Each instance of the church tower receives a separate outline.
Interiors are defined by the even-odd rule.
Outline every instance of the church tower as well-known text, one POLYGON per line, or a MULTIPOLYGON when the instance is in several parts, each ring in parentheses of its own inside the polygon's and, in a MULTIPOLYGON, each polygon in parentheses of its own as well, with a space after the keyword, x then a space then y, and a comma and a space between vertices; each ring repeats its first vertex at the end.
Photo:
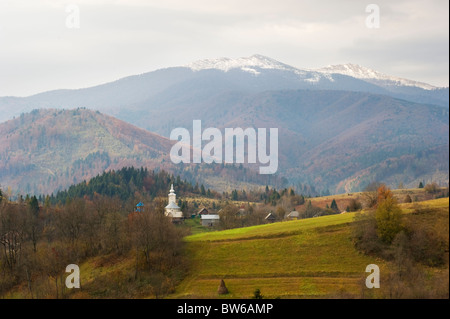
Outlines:
POLYGON ((169 205, 171 203, 175 203, 176 205, 176 194, 174 193, 173 184, 171 184, 171 188, 168 196, 169 201, 169 205))
POLYGON ((176 195, 173 188, 173 184, 172 183, 170 191, 168 195, 168 199, 169 203, 168 204, 165 208, 165 215, 174 219, 181 219, 183 218, 183 214, 180 208, 176 203, 176 195))

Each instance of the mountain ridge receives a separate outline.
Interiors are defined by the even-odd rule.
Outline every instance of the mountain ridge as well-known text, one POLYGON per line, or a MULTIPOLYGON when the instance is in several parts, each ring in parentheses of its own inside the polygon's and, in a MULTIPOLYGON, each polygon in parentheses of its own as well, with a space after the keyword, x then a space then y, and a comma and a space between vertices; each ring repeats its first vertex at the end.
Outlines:
POLYGON ((426 83, 385 74, 372 69, 357 64, 349 63, 334 65, 329 65, 318 69, 300 68, 289 65, 259 54, 255 54, 249 57, 233 58, 224 57, 220 58, 199 60, 184 66, 196 71, 214 69, 227 72, 233 69, 240 69, 256 75, 260 73, 254 68, 285 70, 294 72, 300 75, 310 72, 322 75, 331 81, 333 81, 332 75, 335 74, 347 75, 355 78, 376 81, 387 81, 392 85, 417 87, 422 89, 429 90, 439 89, 445 87, 437 87, 426 83))
POLYGON ((355 64, 349 63, 345 63, 347 64, 331 65, 318 69, 317 71, 328 74, 339 74, 346 75, 361 79, 372 81, 375 83, 378 81, 385 81, 386 85, 404 86, 417 87, 426 90, 435 90, 441 88, 425 83, 389 75, 376 71, 372 69, 355 64))
MULTIPOLYGON (((449 88, 436 88, 432 90, 426 90, 419 87, 396 85, 374 79, 361 79, 344 74, 324 72, 317 70, 300 69, 261 55, 254 55, 250 57, 234 59, 226 58, 199 60, 187 66, 168 67, 136 75, 132 75, 110 82, 90 87, 77 89, 62 89, 43 92, 25 97, 16 97, 12 96, 0 97, 0 123, 38 108, 70 108, 85 107, 112 115, 118 116, 120 108, 131 108, 178 85, 187 85, 191 82, 204 79, 203 85, 217 91, 231 90, 238 91, 260 91, 279 89, 316 89, 354 91, 382 94, 415 102, 438 105, 445 108, 449 108, 449 88), (216 86, 212 88, 211 78, 217 82, 216 86)), ((169 95, 173 98, 174 91, 169 95)), ((391 76, 390 79, 398 79, 391 76)))
MULTIPOLYGON (((406 187, 415 187, 420 181, 431 180, 448 184, 448 110, 435 106, 429 106, 372 94, 357 92, 289 90, 254 93, 236 93, 231 101, 229 93, 203 102, 208 105, 208 110, 201 104, 189 109, 179 110, 176 114, 172 108, 148 110, 142 120, 158 131, 174 123, 191 131, 193 119, 202 119, 202 127, 237 128, 279 127, 279 163, 277 175, 286 178, 290 185, 312 185, 321 193, 334 193, 358 191, 373 180, 380 180, 393 187, 402 182, 406 187)), ((118 169, 125 166, 156 168, 183 175, 214 189, 220 175, 220 181, 235 188, 246 180, 256 185, 270 184, 267 179, 257 178, 247 174, 241 176, 201 164, 192 164, 188 167, 174 165, 168 156, 173 141, 95 111, 75 109, 71 110, 37 110, 13 120, 0 124, 0 180, 3 186, 16 185, 25 192, 36 190, 42 193, 63 188, 109 169, 118 169)), ((130 112, 131 119, 136 117, 130 112)))

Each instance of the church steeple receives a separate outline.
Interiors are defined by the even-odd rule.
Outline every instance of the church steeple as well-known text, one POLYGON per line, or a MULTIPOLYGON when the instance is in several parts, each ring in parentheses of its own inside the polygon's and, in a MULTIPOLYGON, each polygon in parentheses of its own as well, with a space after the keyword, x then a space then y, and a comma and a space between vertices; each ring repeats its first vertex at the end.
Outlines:
POLYGON ((172 203, 176 204, 176 195, 173 188, 173 184, 171 184, 171 188, 168 196, 169 202, 169 204, 172 203))

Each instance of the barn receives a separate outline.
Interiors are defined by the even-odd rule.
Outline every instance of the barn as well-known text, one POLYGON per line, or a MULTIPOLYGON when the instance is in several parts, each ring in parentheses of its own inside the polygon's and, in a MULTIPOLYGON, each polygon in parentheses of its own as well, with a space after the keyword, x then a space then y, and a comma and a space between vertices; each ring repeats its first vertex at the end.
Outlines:
POLYGON ((201 215, 201 222, 202 226, 208 227, 212 227, 218 225, 220 221, 220 216, 216 214, 203 214, 205 215, 201 215))

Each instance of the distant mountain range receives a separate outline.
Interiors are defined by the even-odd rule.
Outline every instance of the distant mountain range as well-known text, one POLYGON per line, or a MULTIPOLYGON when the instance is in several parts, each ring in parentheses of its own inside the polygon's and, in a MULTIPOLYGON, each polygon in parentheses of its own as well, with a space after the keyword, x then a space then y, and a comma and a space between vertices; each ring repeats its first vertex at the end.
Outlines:
MULTIPOLYGON (((108 132, 110 140, 89 149, 73 153, 71 159, 85 161, 92 154, 107 154, 117 168, 126 154, 128 163, 170 167, 165 149, 170 142, 167 138, 173 128, 184 127, 191 130, 193 120, 200 119, 204 127, 224 128, 229 127, 279 127, 279 174, 286 177, 292 183, 308 183, 324 191, 338 192, 359 190, 372 180, 383 181, 395 187, 400 181, 406 186, 416 186, 420 180, 433 180, 448 184, 449 114, 449 88, 437 88, 427 84, 385 75, 370 69, 350 64, 326 67, 318 70, 299 69, 260 55, 256 55, 246 58, 234 59, 224 58, 198 61, 186 66, 163 69, 84 89, 50 91, 28 97, 0 97, 0 120, 4 121, 16 116, 15 120, 0 124, 0 160, 8 159, 8 165, 23 165, 25 180, 33 170, 32 165, 49 150, 22 147, 2 135, 31 138, 31 145, 51 131, 60 113, 56 110, 35 113, 36 121, 19 114, 42 108, 67 109, 83 107, 102 112, 134 125, 127 128, 126 133, 118 136, 111 122, 120 127, 124 126, 123 122, 94 112, 88 112, 96 121, 69 122, 71 112, 64 112, 65 125, 58 126, 62 135, 82 129, 87 140, 95 140, 99 129, 108 132), (36 127, 37 115, 43 118, 40 130, 36 127), (159 134, 161 136, 140 130, 137 127, 159 134), (130 144, 122 143, 121 139, 129 140, 130 144), (134 149, 135 144, 143 146, 134 149)), ((4 164, 0 168, 0 183, 4 185, 13 178, 4 164)), ((65 157, 60 160, 70 179, 73 164, 66 161, 70 157, 65 157)), ((75 138, 71 143, 74 149, 81 142, 75 138)), ((96 169, 105 169, 113 166, 99 165, 96 169)), ((51 174, 44 178, 51 182, 51 174)))
MULTIPOLYGON (((0 123, 7 120, 38 108, 71 108, 84 107, 115 115, 132 123, 137 119, 130 119, 121 115, 129 110, 139 109, 143 104, 151 108, 163 108, 165 103, 173 102, 179 98, 176 94, 190 93, 191 99, 208 97, 214 94, 232 91, 261 92, 268 90, 286 90, 297 89, 320 90, 340 90, 381 94, 414 102, 436 105, 449 108, 449 88, 441 88, 418 82, 385 75, 367 68, 350 64, 325 67, 317 70, 299 69, 260 55, 254 55, 250 57, 236 59, 222 58, 197 61, 185 66, 167 68, 123 78, 116 81, 88 88, 78 89, 63 89, 45 92, 27 97, 0 97, 0 123)), ((151 129, 145 124, 137 123, 140 127, 151 129)))

